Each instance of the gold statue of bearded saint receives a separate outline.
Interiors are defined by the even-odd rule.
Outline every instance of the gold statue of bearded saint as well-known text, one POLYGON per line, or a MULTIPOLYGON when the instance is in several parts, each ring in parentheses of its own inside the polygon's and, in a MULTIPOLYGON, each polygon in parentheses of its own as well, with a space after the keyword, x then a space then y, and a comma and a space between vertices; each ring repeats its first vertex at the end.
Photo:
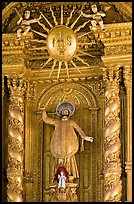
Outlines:
POLYGON ((42 114, 42 118, 45 123, 52 125, 56 126, 55 127, 54 133, 51 140, 50 149, 52 155, 58 159, 58 161, 57 165, 60 164, 60 163, 65 165, 70 175, 71 175, 75 178, 79 178, 79 176, 75 159, 74 154, 78 151, 79 147, 79 144, 77 136, 75 131, 77 131, 82 138, 84 140, 88 141, 93 142, 93 138, 91 137, 86 136, 82 129, 72 120, 68 120, 70 116, 74 113, 75 109, 73 105, 69 102, 64 102, 59 105, 58 105, 56 109, 57 115, 62 116, 62 119, 60 120, 55 119, 51 118, 48 117, 45 110, 43 110, 42 114))

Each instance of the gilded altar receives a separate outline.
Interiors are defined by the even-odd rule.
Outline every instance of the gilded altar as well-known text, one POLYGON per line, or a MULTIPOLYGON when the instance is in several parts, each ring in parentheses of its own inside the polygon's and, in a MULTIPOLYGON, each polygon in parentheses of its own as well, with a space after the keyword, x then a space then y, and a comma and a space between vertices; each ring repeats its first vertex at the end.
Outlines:
MULTIPOLYGON (((98 23, 96 29, 92 29, 91 19, 82 15, 81 11, 88 14, 91 9, 91 2, 11 2, 4 6, 2 13, 2 128, 2 173, 3 177, 2 184, 2 189, 3 201, 28 202, 37 202, 66 201, 94 202, 111 201, 132 201, 132 91, 132 8, 130 2, 98 2, 97 6, 100 11, 103 10, 107 15, 103 17, 104 29, 103 31, 98 23), (68 181, 66 191, 57 191, 57 188, 53 181, 54 173, 54 158, 50 151, 50 143, 54 129, 55 128, 42 122, 42 108, 45 107, 48 114, 51 118, 59 119, 55 111, 56 106, 64 101, 68 101, 75 105, 76 110, 74 114, 71 118, 82 128, 85 134, 94 138, 93 144, 84 141, 84 152, 79 149, 75 156, 79 174, 79 178, 73 183, 68 181), (17 22, 26 9, 30 9, 32 17, 36 22, 31 25, 31 29, 26 36, 22 36, 18 41, 16 36, 17 22), (41 20, 37 20, 40 15, 41 20), (112 18, 115 14, 116 18, 112 18)), ((79 147, 82 141, 78 134, 79 147)))

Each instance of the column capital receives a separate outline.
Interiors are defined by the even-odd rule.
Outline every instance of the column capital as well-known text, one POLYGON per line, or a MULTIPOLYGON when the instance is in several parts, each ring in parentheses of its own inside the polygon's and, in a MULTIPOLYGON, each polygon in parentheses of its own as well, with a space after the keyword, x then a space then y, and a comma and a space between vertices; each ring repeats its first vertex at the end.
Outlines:
POLYGON ((130 65, 125 65, 124 68, 124 74, 125 84, 127 88, 131 88, 132 86, 132 66, 130 65))
POLYGON ((112 66, 112 65, 108 67, 104 67, 102 68, 103 74, 103 80, 107 83, 108 83, 109 86, 111 84, 113 86, 119 84, 119 71, 120 65, 118 65, 112 66))
POLYGON ((24 95, 26 88, 26 83, 22 78, 18 78, 14 77, 15 78, 8 78, 7 83, 8 87, 10 91, 10 94, 13 95, 24 95))

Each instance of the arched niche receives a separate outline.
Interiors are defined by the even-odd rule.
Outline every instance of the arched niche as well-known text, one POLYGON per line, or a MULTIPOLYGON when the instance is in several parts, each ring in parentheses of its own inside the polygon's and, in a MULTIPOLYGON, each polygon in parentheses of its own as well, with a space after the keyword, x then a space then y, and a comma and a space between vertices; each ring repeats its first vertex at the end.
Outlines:
POLYGON ((51 109, 51 112, 55 112, 55 109, 58 104, 64 101, 69 101, 75 106, 76 110, 83 108, 83 109, 87 108, 91 109, 93 108, 97 109, 98 107, 96 98, 91 87, 90 89, 78 83, 61 83, 51 87, 47 90, 43 90, 39 99, 38 105, 38 109, 47 108, 45 109, 49 112, 51 109))
MULTIPOLYGON (((80 147, 76 154, 76 158, 80 177, 79 182, 78 193, 78 197, 80 201, 96 201, 96 197, 98 194, 100 198, 102 195, 100 176, 101 167, 102 161, 102 157, 100 153, 101 145, 102 141, 99 133, 98 132, 98 106, 96 96, 93 91, 92 87, 90 85, 86 86, 82 84, 78 83, 69 83, 65 82, 65 83, 56 84, 47 89, 48 90, 44 89, 41 94, 37 106, 38 110, 45 108, 48 113, 48 116, 54 118, 59 117, 55 115, 56 106, 60 103, 64 101, 68 101, 74 104, 76 110, 74 114, 71 118, 76 121, 77 124, 82 128, 86 135, 94 137, 94 143, 85 142, 85 148, 84 152, 80 152, 80 147)), ((53 164, 54 162, 53 157, 50 151, 50 143, 53 133, 54 127, 43 123, 43 132, 40 132, 43 141, 42 152, 43 150, 42 156, 43 154, 42 161, 42 179, 43 201, 48 203, 50 194, 49 185, 52 185, 53 172, 54 172, 53 164)), ((78 134, 79 144, 81 147, 81 139, 78 134)))

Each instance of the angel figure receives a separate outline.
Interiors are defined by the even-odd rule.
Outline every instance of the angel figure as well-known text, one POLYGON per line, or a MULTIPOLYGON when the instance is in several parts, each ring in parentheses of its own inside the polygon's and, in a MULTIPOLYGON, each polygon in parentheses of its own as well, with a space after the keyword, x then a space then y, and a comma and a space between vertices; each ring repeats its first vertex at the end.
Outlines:
POLYGON ((79 148, 79 144, 76 132, 78 132, 82 139, 88 141, 93 142, 93 138, 85 135, 85 134, 81 128, 77 125, 75 121, 69 119, 70 116, 74 114, 75 108, 70 102, 63 102, 57 106, 56 111, 57 115, 61 116, 63 118, 60 120, 54 119, 48 117, 45 110, 43 110, 42 114, 42 118, 45 123, 56 126, 51 140, 50 146, 50 150, 53 156, 56 158, 57 162, 57 166, 62 164, 63 165, 67 168, 67 172, 68 171, 70 176, 73 176, 73 178, 79 178, 79 176, 76 162, 75 158, 75 154, 78 150, 79 148))
POLYGON ((99 12, 98 13, 98 9, 96 5, 97 4, 92 4, 91 6, 92 12, 95 14, 86 14, 82 12, 84 11, 81 11, 81 15, 82 15, 87 18, 92 18, 91 23, 93 27, 92 26, 92 30, 96 30, 97 28, 96 27, 98 23, 103 31, 104 30, 104 26, 102 17, 104 17, 107 15, 105 13, 101 11, 99 12))
POLYGON ((28 32, 29 32, 31 28, 30 24, 38 22, 42 17, 40 15, 39 18, 35 19, 28 19, 30 18, 30 14, 31 14, 30 10, 25 10, 23 17, 17 12, 20 17, 20 18, 17 23, 17 24, 19 27, 17 30, 17 40, 20 40, 21 38, 21 36, 26 36, 28 32))

